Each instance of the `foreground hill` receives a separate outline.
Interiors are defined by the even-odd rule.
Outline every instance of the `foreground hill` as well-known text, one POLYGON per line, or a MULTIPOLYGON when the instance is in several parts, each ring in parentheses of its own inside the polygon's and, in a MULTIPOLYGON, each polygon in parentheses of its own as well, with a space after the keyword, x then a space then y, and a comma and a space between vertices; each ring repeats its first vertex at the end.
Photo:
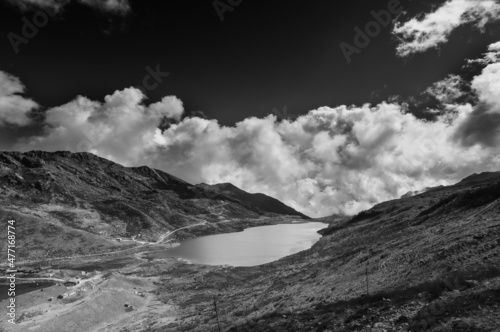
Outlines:
POLYGON ((263 211, 284 215, 295 215, 307 219, 309 217, 297 211, 274 198, 260 193, 249 193, 244 191, 230 183, 224 183, 215 185, 199 184, 197 187, 210 191, 221 194, 228 197, 231 197, 240 201, 245 204, 257 207, 263 211))
MULTIPOLYGON (((258 206, 195 186, 164 172, 146 167, 124 167, 89 153, 49 152, 34 151, 29 153, 0 152, 0 216, 3 220, 9 218, 17 221, 18 232, 23 235, 22 257, 56 257, 78 253, 82 254, 99 251, 115 246, 124 246, 124 242, 117 242, 116 238, 134 238, 146 241, 156 241, 162 233, 183 227, 208 222, 202 232, 211 233, 227 231, 228 223, 218 227, 218 223, 236 219, 250 221, 277 216, 277 214, 261 210, 258 206)), ((178 237, 189 236, 194 232, 194 228, 175 233, 178 237)))
POLYGON ((500 172, 484 172, 479 174, 475 173, 459 182, 458 185, 467 185, 476 184, 480 182, 489 182, 500 181, 500 172))
POLYGON ((487 174, 473 176, 453 186, 434 188, 418 195, 382 203, 349 219, 335 217, 328 228, 320 231, 324 236, 311 249, 266 265, 250 268, 230 268, 204 272, 190 266, 176 271, 162 281, 164 298, 172 299, 183 311, 182 320, 167 327, 159 327, 154 331, 207 331, 216 329, 212 294, 218 294, 219 319, 225 331, 322 331, 500 331, 500 178, 487 174), (186 278, 203 281, 185 282, 186 278))

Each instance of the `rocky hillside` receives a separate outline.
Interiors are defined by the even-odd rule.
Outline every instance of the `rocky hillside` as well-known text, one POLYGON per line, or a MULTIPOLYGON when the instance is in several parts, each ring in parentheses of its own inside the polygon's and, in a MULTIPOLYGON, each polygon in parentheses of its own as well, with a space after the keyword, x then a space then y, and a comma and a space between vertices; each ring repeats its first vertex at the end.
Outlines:
POLYGON ((214 185, 200 184, 196 186, 210 192, 218 193, 228 197, 231 197, 240 201, 245 204, 257 207, 263 211, 284 215, 293 215, 308 219, 309 217, 297 211, 274 198, 260 193, 249 193, 244 191, 230 183, 223 183, 214 185))
POLYGON ((460 185, 469 185, 475 183, 483 182, 487 181, 491 182, 500 180, 500 172, 485 172, 477 174, 478 173, 476 173, 462 180, 459 184, 460 185))
POLYGON ((349 219, 335 217, 330 226, 320 232, 325 236, 308 250, 272 263, 252 268, 229 268, 198 275, 189 270, 189 279, 204 281, 187 284, 188 272, 179 271, 162 284, 169 289, 168 296, 185 309, 182 321, 176 326, 161 331, 206 331, 216 329, 212 306, 212 294, 218 294, 220 318, 225 331, 315 331, 319 332, 342 331, 500 331, 500 177, 489 174, 473 176, 453 186, 434 188, 418 195, 382 203, 349 219))
MULTIPOLYGON (((153 241, 167 231, 204 222, 214 225, 222 221, 237 219, 254 220, 276 216, 275 213, 265 211, 248 201, 243 202, 237 199, 192 185, 167 173, 144 166, 127 168, 89 153, 49 152, 32 151, 27 153, 11 152, 0 152, 0 216, 2 220, 9 218, 17 221, 18 233, 23 235, 22 255, 33 257, 58 256, 65 254, 95 252, 117 244, 115 238, 122 237, 153 241)), ((191 232, 187 228, 184 233, 191 232)))

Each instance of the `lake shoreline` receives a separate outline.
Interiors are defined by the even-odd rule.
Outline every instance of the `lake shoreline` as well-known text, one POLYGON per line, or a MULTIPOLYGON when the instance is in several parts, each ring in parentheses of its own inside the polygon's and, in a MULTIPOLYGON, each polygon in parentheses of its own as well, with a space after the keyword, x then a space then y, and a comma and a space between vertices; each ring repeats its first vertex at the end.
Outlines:
POLYGON ((225 265, 237 267, 242 266, 256 266, 272 262, 310 248, 322 237, 320 230, 327 228, 329 224, 307 220, 303 222, 299 221, 269 225, 249 227, 235 232, 212 234, 184 240, 178 246, 146 255, 150 259, 176 258, 189 260, 195 264, 205 264, 219 266, 225 265))

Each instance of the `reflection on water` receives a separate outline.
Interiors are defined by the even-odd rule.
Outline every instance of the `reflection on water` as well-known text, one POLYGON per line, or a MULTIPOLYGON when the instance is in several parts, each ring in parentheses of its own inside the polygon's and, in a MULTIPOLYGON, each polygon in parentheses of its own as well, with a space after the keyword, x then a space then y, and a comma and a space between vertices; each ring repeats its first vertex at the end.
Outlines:
POLYGON ((286 224, 249 228, 241 232, 208 236, 184 241, 180 246, 154 254, 155 257, 177 257, 191 260, 200 263, 210 265, 255 266, 273 261, 309 248, 322 236, 316 232, 327 226, 327 224, 315 222, 300 224, 286 224))

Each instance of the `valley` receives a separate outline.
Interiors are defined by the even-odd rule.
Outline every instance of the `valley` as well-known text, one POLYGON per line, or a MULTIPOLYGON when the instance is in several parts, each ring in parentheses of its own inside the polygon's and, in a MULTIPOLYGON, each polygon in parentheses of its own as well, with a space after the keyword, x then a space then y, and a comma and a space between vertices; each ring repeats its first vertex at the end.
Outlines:
POLYGON ((61 282, 17 296, 17 325, 1 325, 7 331, 217 331, 219 322, 222 331, 498 331, 500 321, 500 174, 474 175, 453 186, 429 188, 424 192, 379 204, 353 217, 334 216, 312 220, 327 223, 328 227, 320 231, 322 237, 311 248, 266 264, 250 267, 215 266, 196 264, 184 259, 155 257, 154 252, 171 247, 188 238, 239 231, 249 227, 312 221, 295 215, 281 215, 247 204, 218 192, 199 197, 199 192, 191 195, 188 186, 161 173, 160 178, 169 180, 155 195, 142 197, 139 190, 146 182, 151 188, 158 187, 155 172, 142 169, 139 174, 150 174, 137 183, 129 168, 121 170, 131 178, 123 180, 122 191, 111 199, 109 189, 113 182, 106 174, 93 183, 89 174, 74 176, 64 173, 58 174, 45 192, 28 184, 49 169, 52 173, 61 165, 77 163, 70 167, 91 167, 95 170, 121 168, 87 155, 61 156, 57 154, 42 158, 45 164, 34 171, 10 155, 1 159, 3 173, 1 189, 4 194, 0 211, 2 220, 16 219, 20 254, 16 264, 19 269, 37 271, 17 277, 48 277, 77 283, 65 287, 61 282), (20 184, 9 182, 16 173, 24 179, 20 184), (105 198, 113 209, 98 204, 105 198), (118 206, 127 210, 126 214, 120 213, 118 206), (169 217, 165 217, 156 209, 162 209, 169 217), (53 165, 48 158, 59 159, 53 165), (214 301, 217 305, 218 318, 215 312, 214 301))

